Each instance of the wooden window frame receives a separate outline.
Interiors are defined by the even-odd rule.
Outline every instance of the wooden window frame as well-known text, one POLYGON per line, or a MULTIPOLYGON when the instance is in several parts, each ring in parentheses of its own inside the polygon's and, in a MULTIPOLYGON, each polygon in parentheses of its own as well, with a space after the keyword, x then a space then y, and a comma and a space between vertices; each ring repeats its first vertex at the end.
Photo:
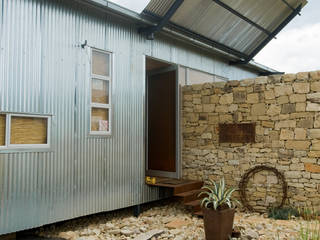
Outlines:
POLYGON ((0 146, 0 150, 7 150, 32 149, 49 149, 51 146, 51 116, 47 115, 40 115, 28 114, 8 113, 0 113, 1 114, 6 115, 5 137, 5 144, 4 146, 0 146), (13 117, 17 117, 36 118, 40 118, 47 119, 47 143, 45 144, 12 144, 10 143, 11 133, 11 118, 13 117))
POLYGON ((91 60, 90 69, 90 78, 89 91, 90 103, 89 130, 89 134, 93 136, 111 136, 112 134, 112 87, 113 65, 113 53, 108 51, 103 50, 94 48, 91 48, 90 51, 91 60), (92 83, 93 79, 102 80, 102 81, 106 81, 109 83, 108 94, 108 104, 96 103, 92 102, 92 83), (108 131, 92 131, 92 124, 91 126, 92 120, 92 109, 94 108, 103 109, 107 109, 108 111, 108 131), (105 76, 99 75, 93 73, 93 52, 98 52, 109 55, 109 76, 105 76))

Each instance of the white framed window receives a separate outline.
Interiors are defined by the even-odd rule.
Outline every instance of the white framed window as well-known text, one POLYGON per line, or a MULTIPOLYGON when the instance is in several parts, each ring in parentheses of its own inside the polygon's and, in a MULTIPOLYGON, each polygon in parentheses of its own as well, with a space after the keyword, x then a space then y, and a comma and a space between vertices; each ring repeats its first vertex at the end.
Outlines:
POLYGON ((0 149, 20 149, 43 148, 50 148, 50 142, 51 116, 35 115, 27 114, 5 113, 0 113, 0 149))
POLYGON ((112 53, 105 51, 92 48, 91 51, 91 67, 90 90, 90 135, 111 135, 111 119, 112 107, 111 102, 112 68, 112 53))

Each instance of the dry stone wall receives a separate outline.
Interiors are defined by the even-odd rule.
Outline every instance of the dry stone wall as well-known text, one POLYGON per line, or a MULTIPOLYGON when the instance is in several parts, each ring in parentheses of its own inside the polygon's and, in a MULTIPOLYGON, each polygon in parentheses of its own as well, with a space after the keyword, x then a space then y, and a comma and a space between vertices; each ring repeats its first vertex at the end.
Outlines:
MULTIPOLYGON (((288 192, 290 204, 297 205, 311 204, 319 206, 320 200, 320 71, 315 72, 279 75, 234 81, 185 86, 183 90, 183 168, 183 176, 186 178, 206 180, 210 178, 215 180, 224 177, 229 185, 237 186, 243 174, 249 169, 257 165, 268 165, 276 168, 285 175, 289 187, 288 192), (256 123, 256 143, 241 144, 229 143, 219 143, 219 123, 256 123)), ((249 200, 252 205, 261 210, 278 203, 282 195, 281 186, 276 177, 272 173, 262 172, 250 179, 248 189, 249 200)))

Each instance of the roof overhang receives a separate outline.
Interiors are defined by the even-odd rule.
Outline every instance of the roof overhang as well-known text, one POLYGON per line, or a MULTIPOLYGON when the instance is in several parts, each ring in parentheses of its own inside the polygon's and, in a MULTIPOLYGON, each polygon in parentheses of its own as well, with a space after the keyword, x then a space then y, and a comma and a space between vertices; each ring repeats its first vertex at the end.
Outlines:
POLYGON ((281 31, 300 11, 307 2, 306 0, 215 0, 152 0, 141 15, 137 13, 113 3, 105 0, 74 0, 108 12, 133 20, 145 26, 138 31, 146 34, 150 40, 154 34, 160 31, 165 34, 175 37, 202 48, 219 53, 226 57, 230 60, 230 64, 246 64, 246 66, 259 72, 263 75, 267 75, 271 73, 279 73, 274 70, 256 63, 252 61, 253 57, 281 31), (266 3, 275 4, 277 11, 273 7, 267 11, 265 8, 266 3), (202 7, 198 12, 193 8, 195 3, 202 7), (265 3, 259 9, 259 3, 265 3), (226 17, 223 20, 221 14, 226 17))

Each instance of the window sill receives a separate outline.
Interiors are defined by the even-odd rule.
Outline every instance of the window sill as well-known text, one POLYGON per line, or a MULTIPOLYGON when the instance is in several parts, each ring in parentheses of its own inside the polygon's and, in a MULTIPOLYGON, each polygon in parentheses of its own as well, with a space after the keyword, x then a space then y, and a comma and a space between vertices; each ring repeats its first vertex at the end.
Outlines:
POLYGON ((25 147, 16 147, 12 148, 0 148, 0 154, 11 153, 39 153, 44 152, 48 153, 49 152, 53 152, 53 151, 52 147, 35 147, 31 148, 25 147))

